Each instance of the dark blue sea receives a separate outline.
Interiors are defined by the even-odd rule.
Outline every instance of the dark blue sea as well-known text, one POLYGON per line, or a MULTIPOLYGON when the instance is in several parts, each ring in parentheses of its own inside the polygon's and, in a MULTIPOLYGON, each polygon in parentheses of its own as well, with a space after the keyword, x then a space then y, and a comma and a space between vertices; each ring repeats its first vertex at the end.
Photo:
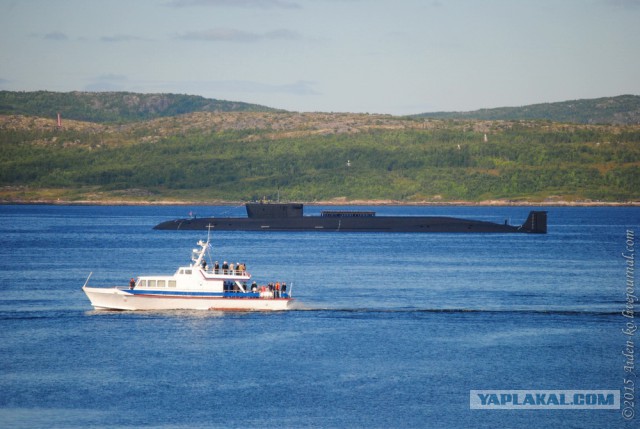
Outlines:
MULTIPOLYGON (((91 271, 91 286, 125 285, 130 277, 145 274, 169 274, 188 261, 197 240, 206 238, 206 231, 154 231, 154 224, 194 212, 201 216, 242 216, 242 207, 181 207, 2 205, 0 209, 0 428, 17 428, 588 428, 639 427, 640 416, 625 421, 620 410, 470 410, 470 389, 623 389, 625 357, 621 354, 629 337, 621 332, 628 320, 620 314, 625 307, 627 230, 640 233, 640 207, 549 207, 549 231, 547 235, 505 234, 337 233, 212 232, 214 255, 220 259, 245 262, 257 281, 287 281, 298 301, 298 310, 274 313, 168 312, 94 312, 80 288, 91 271)), ((362 207, 382 214, 445 215, 519 224, 527 218, 528 207, 362 207)), ((319 213, 323 207, 307 207, 307 214, 319 213)))

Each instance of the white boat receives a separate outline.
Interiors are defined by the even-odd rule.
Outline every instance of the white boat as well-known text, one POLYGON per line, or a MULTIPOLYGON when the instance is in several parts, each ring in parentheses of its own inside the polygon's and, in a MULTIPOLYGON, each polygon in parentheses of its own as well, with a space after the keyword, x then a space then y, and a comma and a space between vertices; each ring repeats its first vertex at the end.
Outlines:
POLYGON ((82 288, 96 310, 162 310, 185 309, 201 310, 272 311, 288 310, 293 301, 291 294, 291 287, 287 288, 286 283, 271 283, 259 286, 254 282, 249 286, 251 276, 242 263, 238 266, 224 264, 219 267, 206 263, 206 257, 210 255, 210 242, 198 241, 199 249, 193 249, 192 262, 189 266, 180 267, 173 275, 140 276, 136 279, 131 279, 129 286, 102 287, 88 287, 90 275, 82 288))

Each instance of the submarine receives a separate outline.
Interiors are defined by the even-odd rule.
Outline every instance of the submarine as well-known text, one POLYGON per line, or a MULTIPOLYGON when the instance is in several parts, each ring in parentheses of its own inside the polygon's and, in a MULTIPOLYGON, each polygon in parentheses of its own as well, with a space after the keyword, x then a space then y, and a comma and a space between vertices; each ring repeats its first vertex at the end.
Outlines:
POLYGON ((523 224, 517 225, 502 224, 485 221, 438 216, 377 216, 375 211, 323 210, 319 216, 305 216, 302 203, 245 203, 247 217, 195 217, 171 220, 160 223, 153 228, 157 230, 203 230, 207 229, 249 231, 316 231, 339 232, 427 232, 484 233, 526 233, 543 234, 547 233, 547 211, 531 211, 523 224))

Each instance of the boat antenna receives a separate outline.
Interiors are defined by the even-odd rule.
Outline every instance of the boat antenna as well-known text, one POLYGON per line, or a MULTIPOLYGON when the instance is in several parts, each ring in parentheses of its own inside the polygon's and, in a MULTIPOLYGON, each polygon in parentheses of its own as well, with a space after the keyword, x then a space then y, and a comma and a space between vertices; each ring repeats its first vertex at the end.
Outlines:
POLYGON ((87 278, 83 286, 83 288, 86 287, 89 281, 89 280, 93 273, 91 271, 87 278))

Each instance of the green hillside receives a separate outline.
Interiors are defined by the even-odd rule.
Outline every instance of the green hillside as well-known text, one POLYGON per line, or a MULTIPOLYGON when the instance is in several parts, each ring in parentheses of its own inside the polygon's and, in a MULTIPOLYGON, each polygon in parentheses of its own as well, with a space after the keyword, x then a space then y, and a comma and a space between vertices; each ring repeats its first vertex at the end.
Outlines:
POLYGON ((552 103, 537 104, 520 107, 508 107, 484 109, 468 112, 444 112, 424 113, 415 116, 422 118, 453 119, 496 120, 548 120, 558 122, 566 122, 586 124, 614 124, 621 125, 640 124, 640 96, 632 95, 622 95, 622 96, 592 99, 586 99, 552 103))
POLYGON ((224 112, 241 111, 245 112, 274 111, 275 109, 252 104, 203 98, 199 96, 175 94, 145 94, 122 92, 73 92, 65 93, 44 91, 28 92, 22 92, 0 91, 0 115, 19 115, 35 116, 47 118, 56 118, 59 112, 64 120, 70 119, 103 123, 124 123, 178 115, 200 111, 207 112, 224 112))
POLYGON ((118 125, 67 121, 57 130, 55 120, 15 115, 0 116, 0 197, 6 201, 63 200, 122 200, 149 202, 164 200, 243 201, 279 195, 284 200, 309 201, 335 199, 360 200, 434 201, 503 199, 541 201, 547 199, 619 201, 640 200, 640 126, 589 125, 561 124, 544 121, 485 121, 402 118, 383 115, 271 112, 198 112, 184 115, 118 125))

